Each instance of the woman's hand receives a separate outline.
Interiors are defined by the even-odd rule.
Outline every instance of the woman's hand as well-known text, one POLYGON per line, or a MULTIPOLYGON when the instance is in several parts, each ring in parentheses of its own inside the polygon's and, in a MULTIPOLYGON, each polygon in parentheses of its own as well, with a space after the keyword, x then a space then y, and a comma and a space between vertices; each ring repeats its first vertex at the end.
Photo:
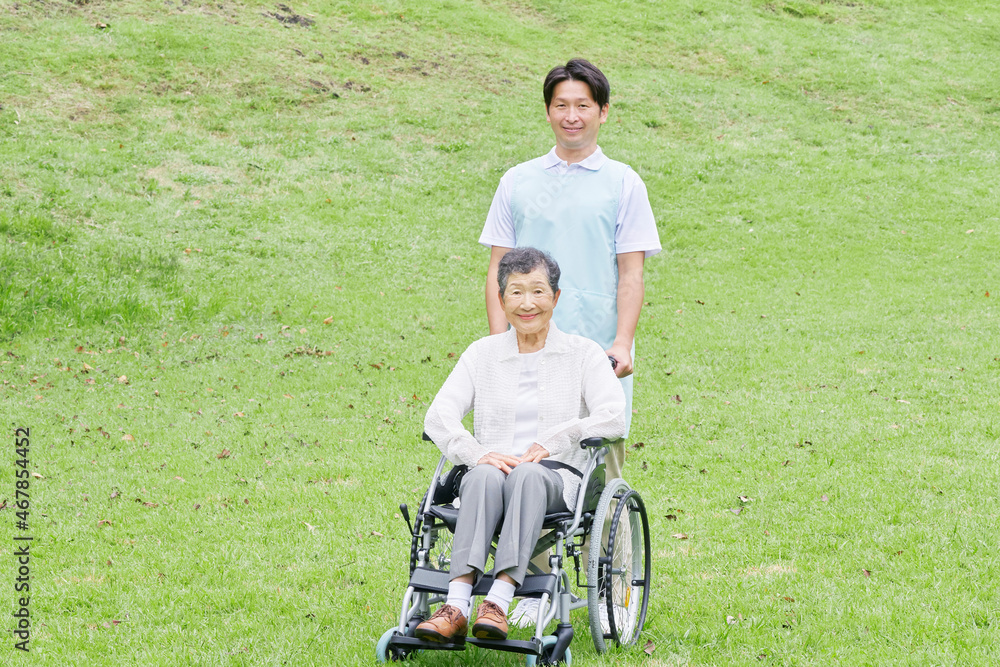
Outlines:
POLYGON ((499 469, 505 474, 510 474, 511 470, 522 460, 513 456, 501 454, 494 452, 490 452, 482 457, 477 463, 477 465, 491 465, 499 469))
POLYGON ((518 459, 518 463, 524 463, 528 462, 537 463, 543 459, 550 456, 550 452, 538 443, 533 443, 529 450, 518 459))

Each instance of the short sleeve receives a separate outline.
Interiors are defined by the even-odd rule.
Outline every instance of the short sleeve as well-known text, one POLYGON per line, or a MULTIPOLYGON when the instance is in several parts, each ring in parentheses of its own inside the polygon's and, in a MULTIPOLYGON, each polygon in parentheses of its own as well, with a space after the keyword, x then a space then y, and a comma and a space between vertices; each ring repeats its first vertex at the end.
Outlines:
POLYGON ((512 248, 516 246, 516 238, 511 207, 511 192, 512 168, 502 177, 495 194, 481 235, 478 242, 487 247, 497 246, 512 248))
POLYGON ((617 254, 644 251, 647 258, 662 251, 654 216, 649 202, 647 190, 642 180, 630 167, 624 177, 622 191, 616 223, 615 242, 617 254))

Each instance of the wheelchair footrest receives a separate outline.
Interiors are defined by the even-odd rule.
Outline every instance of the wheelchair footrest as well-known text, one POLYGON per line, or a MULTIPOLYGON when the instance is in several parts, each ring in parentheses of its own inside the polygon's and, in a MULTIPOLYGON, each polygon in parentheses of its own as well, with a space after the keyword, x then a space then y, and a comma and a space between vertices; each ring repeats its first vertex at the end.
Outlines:
POLYGON ((388 646, 410 649, 453 651, 464 651, 469 644, 482 648, 529 655, 541 655, 541 642, 535 639, 527 640, 498 640, 480 639, 473 637, 462 638, 458 641, 447 643, 439 643, 401 635, 394 635, 389 641, 388 646))
POLYGON ((466 639, 467 643, 477 646, 477 647, 529 655, 541 655, 541 643, 538 639, 524 640, 499 640, 479 639, 471 636, 466 639))
POLYGON ((443 643, 428 641, 413 637, 409 637, 397 634, 390 639, 388 645, 391 647, 397 647, 409 649, 456 651, 464 651, 466 648, 466 638, 462 638, 458 641, 447 643, 443 643))

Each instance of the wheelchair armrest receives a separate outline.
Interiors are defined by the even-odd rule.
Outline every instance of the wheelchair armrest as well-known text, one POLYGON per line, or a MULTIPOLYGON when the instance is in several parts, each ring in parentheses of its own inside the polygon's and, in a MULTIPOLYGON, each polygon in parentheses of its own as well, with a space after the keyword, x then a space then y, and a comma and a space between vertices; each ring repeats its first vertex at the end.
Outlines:
POLYGON ((603 438, 599 437, 593 437, 582 440, 580 443, 580 447, 583 449, 593 448, 597 448, 605 445, 607 441, 603 438))

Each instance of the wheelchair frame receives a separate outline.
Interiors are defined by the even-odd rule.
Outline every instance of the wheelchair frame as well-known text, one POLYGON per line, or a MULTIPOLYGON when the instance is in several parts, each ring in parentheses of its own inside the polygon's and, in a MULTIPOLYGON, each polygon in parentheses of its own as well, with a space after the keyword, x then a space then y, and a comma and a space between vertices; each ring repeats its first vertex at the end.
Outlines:
MULTIPOLYGON (((406 504, 399 506, 411 532, 410 580, 403 598, 397 625, 385 631, 376 646, 376 657, 380 662, 404 660, 420 650, 464 650, 467 644, 526 655, 526 665, 572 663, 570 645, 574 632, 569 613, 587 606, 592 638, 599 654, 607 649, 609 641, 622 646, 633 645, 641 633, 647 612, 651 570, 648 520, 641 496, 620 478, 605 484, 604 460, 609 444, 598 437, 581 441, 580 446, 591 451, 573 512, 547 515, 532 557, 553 550, 549 557, 550 572, 542 573, 532 566, 515 596, 540 598, 532 639, 487 640, 469 636, 448 644, 425 641, 413 636, 417 625, 430 616, 432 606, 445 602, 450 576, 450 542, 459 510, 450 503, 457 495, 463 467, 454 467, 442 478, 448 460, 442 456, 412 525, 406 504), (585 596, 574 595, 565 559, 573 558, 577 587, 587 590, 585 596), (589 536, 585 584, 580 582, 580 560, 589 536), (559 621, 552 635, 545 635, 545 630, 555 619, 559 621), (600 528, 599 540, 592 535, 595 526, 600 528)), ((473 596, 487 595, 494 577, 488 572, 475 583, 473 596)))

